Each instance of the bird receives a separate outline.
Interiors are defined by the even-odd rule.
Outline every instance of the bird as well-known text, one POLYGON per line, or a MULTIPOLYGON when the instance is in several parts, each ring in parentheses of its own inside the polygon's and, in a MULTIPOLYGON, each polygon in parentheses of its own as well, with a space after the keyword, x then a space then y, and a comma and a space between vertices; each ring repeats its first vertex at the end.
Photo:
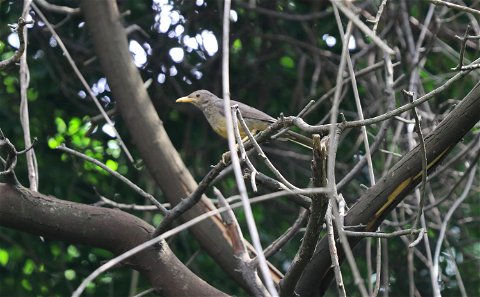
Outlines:
MULTIPOLYGON (((212 93, 207 90, 197 90, 186 96, 177 99, 176 103, 190 103, 200 109, 214 131, 223 138, 227 138, 226 118, 224 111, 224 101, 212 93)), ((241 102, 230 100, 231 105, 237 105, 247 126, 252 133, 263 131, 276 121, 276 119, 269 115, 259 110, 241 102)), ((289 130, 285 132, 282 136, 284 138, 304 146, 311 148, 313 143, 312 139, 303 135, 289 130)), ((247 135, 240 126, 239 128, 240 134, 244 139, 247 135)))

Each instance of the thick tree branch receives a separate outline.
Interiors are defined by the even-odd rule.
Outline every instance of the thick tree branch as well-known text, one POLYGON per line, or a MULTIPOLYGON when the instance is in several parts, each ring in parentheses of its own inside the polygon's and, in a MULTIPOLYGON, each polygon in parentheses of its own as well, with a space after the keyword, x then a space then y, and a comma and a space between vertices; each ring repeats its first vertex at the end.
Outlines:
MULTIPOLYGON (((366 226, 358 231, 374 231, 397 204, 421 182, 421 154, 419 145, 409 152, 393 166, 385 176, 377 184, 366 191, 349 211, 345 218, 345 226, 366 226)), ((429 172, 438 165, 449 152, 480 119, 480 82, 472 90, 442 122, 425 138, 425 145, 429 162, 428 167, 429 172)), ((333 276, 326 238, 322 238, 317 247, 316 253, 306 268, 300 280, 296 291, 302 296, 317 296, 322 294, 328 287, 333 276)), ((352 248, 359 242, 360 238, 349 237, 349 241, 352 248)), ((339 250, 340 260, 344 259, 343 250, 339 250)))
MULTIPOLYGON (((44 195, 19 186, 14 186, 0 183, 0 225, 6 227, 53 239, 102 248, 110 251, 115 254, 120 254, 148 240, 154 230, 152 226, 134 216, 118 210, 85 205, 67 201, 44 195)), ((162 245, 149 248, 128 259, 125 264, 141 272, 156 290, 166 296, 217 296, 223 294, 209 285, 186 268, 172 252, 164 241, 162 245)))
MULTIPOLYGON (((197 189, 197 184, 184 164, 170 140, 156 111, 147 93, 138 70, 135 66, 128 48, 126 33, 121 23, 121 18, 115 1, 96 1, 82 0, 80 6, 90 30, 96 53, 106 76, 121 115, 151 175, 168 200, 175 206, 197 189)), ((200 244, 219 264, 227 273, 248 290, 248 286, 244 282, 239 273, 235 271, 236 263, 226 231, 219 217, 215 216, 197 224, 190 229, 200 244)), ((215 208, 211 202, 204 197, 180 218, 184 221, 189 220, 215 208)), ((273 271, 277 280, 280 274, 273 271)))

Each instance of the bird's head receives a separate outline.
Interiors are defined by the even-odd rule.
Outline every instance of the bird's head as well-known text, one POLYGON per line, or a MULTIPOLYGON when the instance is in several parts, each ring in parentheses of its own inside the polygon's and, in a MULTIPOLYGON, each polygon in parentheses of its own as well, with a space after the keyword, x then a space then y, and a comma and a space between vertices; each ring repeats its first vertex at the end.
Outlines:
POLYGON ((206 90, 197 90, 188 95, 189 96, 182 97, 176 100, 177 103, 191 103, 196 106, 202 110, 206 107, 214 102, 219 99, 215 95, 210 92, 206 90))

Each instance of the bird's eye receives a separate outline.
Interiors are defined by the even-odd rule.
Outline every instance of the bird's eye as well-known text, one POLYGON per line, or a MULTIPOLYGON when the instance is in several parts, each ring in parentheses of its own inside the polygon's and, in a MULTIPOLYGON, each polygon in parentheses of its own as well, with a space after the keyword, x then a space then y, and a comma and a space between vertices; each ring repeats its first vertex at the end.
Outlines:
POLYGON ((199 98, 201 96, 198 94, 196 94, 196 97, 199 98))

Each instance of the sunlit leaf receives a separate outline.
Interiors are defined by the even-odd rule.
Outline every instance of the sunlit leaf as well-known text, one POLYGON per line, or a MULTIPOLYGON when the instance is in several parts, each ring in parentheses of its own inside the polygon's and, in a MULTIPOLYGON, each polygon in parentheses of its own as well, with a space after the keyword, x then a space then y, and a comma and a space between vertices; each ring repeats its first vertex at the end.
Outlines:
POLYGON ((66 132, 67 126, 65 122, 62 118, 58 117, 55 118, 55 123, 57 127, 57 132, 62 134, 66 132))
POLYGON ((280 63, 283 67, 288 68, 293 68, 295 67, 295 63, 294 61, 291 57, 287 56, 283 56, 280 60, 280 63))
POLYGON ((118 169, 118 163, 110 159, 106 161, 105 165, 112 170, 115 171, 118 169))
POLYGON ((31 275, 35 268, 35 263, 31 259, 27 259, 23 267, 23 273, 27 275, 31 275))
POLYGON ((76 278, 76 273, 75 271, 71 269, 68 269, 64 271, 64 275, 66 279, 70 281, 76 278))
POLYGON ((82 122, 80 118, 75 117, 71 119, 70 120, 68 126, 68 133, 69 135, 73 135, 78 132, 81 126, 82 122))
POLYGON ((56 148, 59 144, 54 138, 49 138, 48 141, 48 146, 52 149, 56 148))
POLYGON ((235 39, 237 40, 234 40, 232 47, 232 52, 235 53, 239 52, 242 48, 242 43, 240 39, 235 39))
POLYGON ((7 250, 1 249, 0 250, 0 265, 2 266, 6 266, 7 262, 8 264, 9 258, 9 254, 7 250))
POLYGON ((70 244, 67 248, 67 252, 70 257, 75 258, 80 256, 80 254, 78 250, 75 246, 71 245, 70 244))

